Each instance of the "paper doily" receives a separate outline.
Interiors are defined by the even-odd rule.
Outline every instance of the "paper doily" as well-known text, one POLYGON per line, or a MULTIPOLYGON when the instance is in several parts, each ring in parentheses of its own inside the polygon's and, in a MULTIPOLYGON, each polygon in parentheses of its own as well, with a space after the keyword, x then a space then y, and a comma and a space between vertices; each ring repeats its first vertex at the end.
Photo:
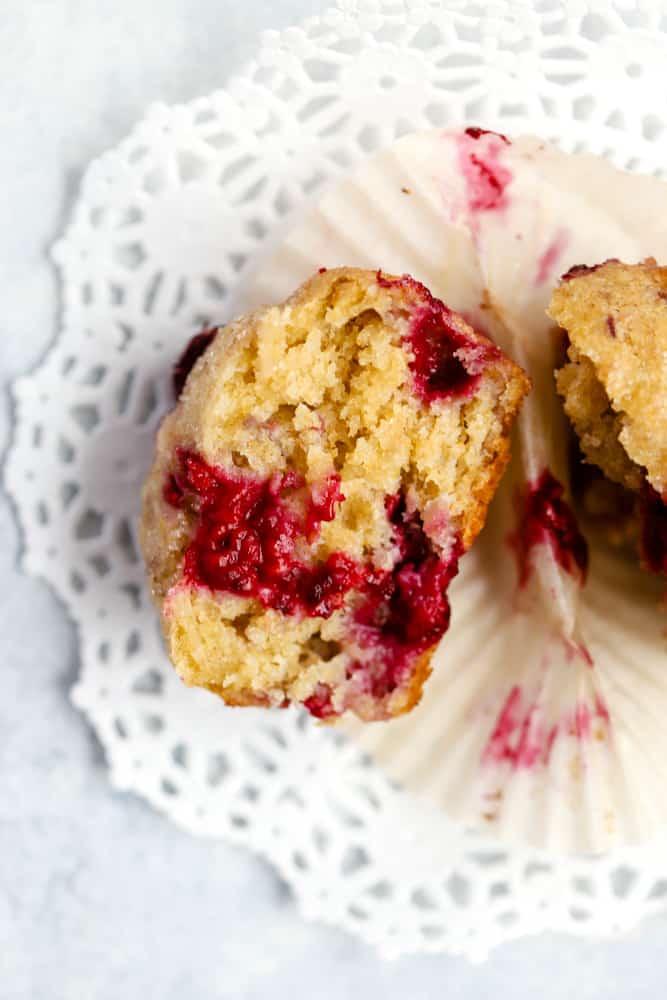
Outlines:
POLYGON ((53 252, 62 276, 63 312, 61 335, 39 370, 15 383, 16 431, 5 474, 25 531, 25 570, 48 580, 64 601, 79 630, 82 672, 71 696, 88 717, 106 748, 114 785, 137 791, 194 834, 221 836, 260 852, 282 872, 306 915, 355 931, 391 956, 412 951, 445 951, 479 957, 503 940, 549 928, 581 934, 607 933, 631 927, 646 914, 667 905, 666 841, 597 858, 556 858, 539 851, 508 849, 462 829, 396 789, 355 749, 299 714, 226 710, 213 696, 185 689, 167 663, 145 587, 134 534, 140 489, 158 419, 170 403, 169 369, 188 333, 201 324, 231 318, 233 285, 259 261, 303 203, 362 157, 407 131, 465 121, 539 133, 564 147, 608 154, 620 165, 658 171, 657 138, 664 134, 663 70, 667 44, 667 16, 656 4, 461 2, 350 2, 283 34, 266 33, 258 58, 227 89, 182 107, 156 106, 120 146, 90 165, 67 233, 53 252))

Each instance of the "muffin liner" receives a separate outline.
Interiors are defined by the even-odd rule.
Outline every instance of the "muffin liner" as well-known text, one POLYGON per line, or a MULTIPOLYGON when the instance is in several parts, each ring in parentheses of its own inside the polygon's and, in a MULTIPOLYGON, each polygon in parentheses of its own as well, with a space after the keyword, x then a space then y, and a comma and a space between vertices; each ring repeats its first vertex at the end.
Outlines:
POLYGON ((342 728, 377 760, 390 776, 462 821, 487 829, 504 839, 564 851, 595 852, 648 838, 667 822, 667 799, 662 794, 667 768, 667 619, 661 606, 663 582, 642 571, 633 557, 609 550, 590 525, 577 525, 588 541, 589 563, 585 580, 580 558, 545 538, 527 548, 525 492, 547 475, 566 505, 571 502, 568 464, 569 428, 554 387, 553 371, 563 357, 563 337, 544 313, 554 284, 570 267, 615 257, 632 262, 650 256, 667 260, 667 186, 657 179, 624 173, 594 156, 567 154, 531 136, 511 140, 486 131, 444 132, 437 130, 410 135, 374 157, 312 207, 237 294, 236 309, 280 300, 318 267, 353 265, 411 274, 492 337, 527 370, 534 384, 514 432, 512 461, 490 509, 487 524, 451 587, 452 623, 437 652, 421 704, 410 715, 381 724, 342 723, 342 728))

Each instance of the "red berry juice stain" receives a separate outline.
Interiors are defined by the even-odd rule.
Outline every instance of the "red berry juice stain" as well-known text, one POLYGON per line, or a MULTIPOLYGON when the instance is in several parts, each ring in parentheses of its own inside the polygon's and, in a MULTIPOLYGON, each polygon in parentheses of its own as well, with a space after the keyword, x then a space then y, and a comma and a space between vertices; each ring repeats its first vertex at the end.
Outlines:
POLYGON ((482 754, 482 763, 487 764, 509 763, 513 769, 529 769, 548 762, 558 729, 555 724, 545 728, 539 707, 534 703, 524 706, 521 688, 516 684, 508 694, 497 718, 496 723, 482 754))
POLYGON ((542 707, 535 701, 529 701, 523 694, 519 685, 515 685, 508 694, 497 717, 496 723, 482 753, 482 764, 509 764, 512 770, 528 770, 548 765, 558 735, 567 735, 573 737, 579 742, 586 742, 594 736, 592 724, 596 719, 609 724, 609 713, 600 696, 596 695, 593 707, 583 702, 577 703, 573 711, 564 712, 558 721, 548 725, 544 722, 542 707))
POLYGON ((501 162, 503 150, 508 141, 504 136, 484 130, 472 129, 465 132, 464 136, 459 136, 459 166, 465 180, 468 211, 474 215, 483 212, 503 210, 508 205, 507 188, 513 178, 511 170, 501 162), (481 138, 485 140, 483 150, 479 151, 476 145, 481 138))
POLYGON ((568 241, 568 230, 561 228, 555 234, 553 238, 544 251, 538 259, 536 272, 534 282, 534 287, 539 287, 547 283, 552 281, 552 276, 558 261, 567 247, 568 241))
POLYGON ((517 507, 517 528, 507 539, 517 556, 520 588, 525 586, 531 574, 531 553, 535 546, 548 544, 559 566, 583 585, 586 578, 588 566, 588 545, 578 526, 576 515, 564 496, 564 487, 546 468, 536 481, 528 486, 518 498, 517 507))
POLYGON ((569 716, 565 716, 561 724, 562 730, 573 736, 579 741, 589 740, 595 736, 592 724, 596 721, 601 721, 606 725, 610 724, 610 718, 608 710, 600 695, 596 693, 594 704, 591 706, 583 701, 577 704, 574 711, 569 716))
POLYGON ((568 663, 572 663, 578 660, 583 661, 587 666, 592 668, 594 664, 593 658, 587 646, 582 642, 569 639, 563 638, 568 663))
POLYGON ((506 145, 512 145, 506 135, 495 131, 472 126, 465 129, 465 134, 475 140, 479 139, 482 135, 490 135, 495 136, 502 140, 506 145))

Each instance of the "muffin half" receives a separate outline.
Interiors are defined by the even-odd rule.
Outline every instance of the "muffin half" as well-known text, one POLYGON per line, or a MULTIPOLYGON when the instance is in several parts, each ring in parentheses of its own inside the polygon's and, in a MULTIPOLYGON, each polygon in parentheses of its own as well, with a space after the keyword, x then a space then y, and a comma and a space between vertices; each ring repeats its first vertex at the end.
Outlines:
POLYGON ((384 719, 407 711, 419 700, 433 651, 449 624, 448 586, 461 558, 482 527, 488 505, 508 458, 510 428, 529 385, 526 375, 487 339, 410 277, 343 268, 316 274, 281 305, 261 309, 200 340, 178 404, 160 426, 155 460, 144 489, 142 543, 154 597, 159 606, 171 658, 184 681, 217 692, 228 704, 278 706, 298 701, 322 719, 350 710, 365 720, 384 719))
MULTIPOLYGON (((667 270, 650 258, 633 266, 613 259, 591 267, 578 266, 566 274, 552 296, 548 314, 568 333, 568 362, 557 373, 557 385, 586 461, 600 468, 607 478, 637 496, 635 507, 642 561, 653 572, 667 573, 667 270)), ((596 495, 605 488, 596 485, 596 495)))

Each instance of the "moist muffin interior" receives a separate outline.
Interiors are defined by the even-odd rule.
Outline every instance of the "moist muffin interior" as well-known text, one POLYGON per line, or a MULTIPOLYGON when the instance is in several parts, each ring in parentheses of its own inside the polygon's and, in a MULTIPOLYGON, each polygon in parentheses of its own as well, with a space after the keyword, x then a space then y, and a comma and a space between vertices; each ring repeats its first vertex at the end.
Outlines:
POLYGON ((419 698, 431 651, 450 621, 446 590, 461 555, 480 530, 490 498, 507 459, 509 427, 528 386, 525 375, 490 342, 411 279, 345 268, 317 275, 284 304, 259 311, 218 332, 187 377, 179 403, 160 429, 156 461, 144 491, 143 547, 173 661, 185 682, 211 688, 231 703, 280 705, 297 700, 323 718, 351 709, 363 718, 382 718, 406 710, 419 698))

